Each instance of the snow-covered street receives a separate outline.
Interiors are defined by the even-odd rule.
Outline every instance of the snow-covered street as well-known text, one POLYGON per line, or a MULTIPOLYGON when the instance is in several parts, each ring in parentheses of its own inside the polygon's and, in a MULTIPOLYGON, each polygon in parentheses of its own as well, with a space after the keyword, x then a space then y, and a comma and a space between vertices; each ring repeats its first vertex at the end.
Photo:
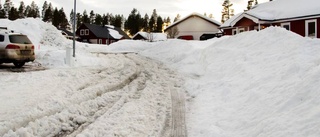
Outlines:
POLYGON ((0 135, 9 136, 64 136, 68 135, 75 136, 103 136, 107 135, 118 136, 170 136, 172 123, 171 91, 184 92, 181 86, 182 81, 176 73, 164 67, 161 63, 133 54, 96 54, 99 56, 106 59, 107 68, 96 68, 56 69, 34 72, 20 73, 2 72, 0 77, 2 89, 0 93, 0 97, 7 97, 0 102, 8 105, 1 105, 0 119, 1 125, 0 135), (10 85, 10 83, 20 83, 10 85))
POLYGON ((291 137, 320 137, 320 53, 320 40, 303 37, 279 27, 270 27, 263 30, 246 32, 232 36, 226 36, 205 41, 186 41, 177 39, 155 42, 151 42, 128 40, 122 40, 108 46, 82 43, 76 43, 76 57, 72 66, 66 65, 66 48, 72 46, 72 41, 65 39, 57 29, 51 25, 36 19, 23 19, 12 22, 7 20, 1 20, 0 25, 25 33, 32 41, 36 48, 36 63, 40 63, 44 69, 33 71, 21 71, 13 72, 9 70, 11 64, 1 64, 0 69, 0 136, 13 137, 49 136, 94 137, 108 136, 141 137, 189 136, 194 137, 268 137, 272 136, 291 137))

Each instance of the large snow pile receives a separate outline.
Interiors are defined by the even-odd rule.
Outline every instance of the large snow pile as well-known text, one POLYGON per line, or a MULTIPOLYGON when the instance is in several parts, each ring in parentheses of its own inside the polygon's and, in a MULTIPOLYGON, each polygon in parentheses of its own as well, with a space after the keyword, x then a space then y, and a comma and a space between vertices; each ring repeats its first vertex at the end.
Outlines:
MULTIPOLYGON (((317 127, 320 127, 320 119, 317 118, 320 114, 319 104, 320 106, 320 54, 320 40, 305 38, 281 28, 271 27, 259 32, 253 31, 244 33, 231 37, 227 37, 220 39, 213 39, 206 42, 191 42, 175 40, 159 43, 151 44, 152 47, 143 51, 137 50, 141 54, 160 60, 176 68, 188 78, 186 86, 191 97, 188 103, 188 130, 190 136, 219 136, 228 137, 241 136, 245 137, 250 136, 319 136, 320 132, 317 127)), ((129 45, 125 41, 122 45, 129 45)))

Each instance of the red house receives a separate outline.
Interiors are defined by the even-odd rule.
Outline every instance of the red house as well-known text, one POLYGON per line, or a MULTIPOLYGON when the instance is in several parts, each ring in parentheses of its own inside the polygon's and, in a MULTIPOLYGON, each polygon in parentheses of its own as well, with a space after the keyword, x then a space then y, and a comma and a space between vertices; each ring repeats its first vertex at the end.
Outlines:
POLYGON ((77 29, 76 33, 79 37, 79 40, 82 42, 90 43, 95 44, 106 44, 108 45, 114 42, 118 41, 122 39, 130 39, 130 38, 124 31, 119 28, 113 26, 107 25, 101 26, 103 25, 99 25, 84 23, 77 29))
POLYGON ((224 30, 224 35, 234 35, 245 31, 256 30, 260 30, 266 27, 271 26, 280 26, 296 33, 302 36, 307 37, 316 38, 320 38, 320 0, 277 0, 268 2, 257 5, 252 9, 236 15, 228 20, 219 27, 224 30))

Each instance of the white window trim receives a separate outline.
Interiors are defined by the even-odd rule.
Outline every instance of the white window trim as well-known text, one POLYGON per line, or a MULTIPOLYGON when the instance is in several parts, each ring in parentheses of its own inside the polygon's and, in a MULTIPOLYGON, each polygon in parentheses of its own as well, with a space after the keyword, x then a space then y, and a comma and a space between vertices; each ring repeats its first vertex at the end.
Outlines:
POLYGON ((99 39, 98 42, 100 44, 102 44, 102 39, 99 39))
POLYGON ((241 31, 245 32, 245 28, 239 28, 238 31, 238 33, 243 33, 239 31, 241 31))
POLYGON ((82 28, 80 31, 80 35, 83 36, 84 34, 84 30, 82 28))
POLYGON ((232 35, 236 35, 237 33, 237 29, 232 29, 232 35))
POLYGON ((315 36, 310 38, 317 38, 317 20, 315 19, 312 20, 306 20, 305 23, 305 37, 311 37, 307 34, 309 33, 308 24, 308 23, 315 22, 315 36))
POLYGON ((288 25, 289 27, 290 32, 291 30, 291 23, 289 22, 285 22, 287 23, 281 23, 281 27, 284 28, 285 25, 288 25))
POLYGON ((89 29, 85 29, 85 35, 89 35, 89 29))

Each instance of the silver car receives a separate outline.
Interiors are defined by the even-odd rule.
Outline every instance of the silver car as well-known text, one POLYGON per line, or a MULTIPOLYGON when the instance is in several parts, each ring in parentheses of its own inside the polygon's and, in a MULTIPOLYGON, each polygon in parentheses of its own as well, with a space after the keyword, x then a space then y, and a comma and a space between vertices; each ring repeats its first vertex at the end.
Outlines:
POLYGON ((13 63, 15 66, 16 67, 20 68, 21 67, 27 62, 34 61, 35 59, 34 46, 27 36, 19 33, 13 33, 6 30, 6 31, 1 30, 0 33, 0 64, 3 63, 13 63))

